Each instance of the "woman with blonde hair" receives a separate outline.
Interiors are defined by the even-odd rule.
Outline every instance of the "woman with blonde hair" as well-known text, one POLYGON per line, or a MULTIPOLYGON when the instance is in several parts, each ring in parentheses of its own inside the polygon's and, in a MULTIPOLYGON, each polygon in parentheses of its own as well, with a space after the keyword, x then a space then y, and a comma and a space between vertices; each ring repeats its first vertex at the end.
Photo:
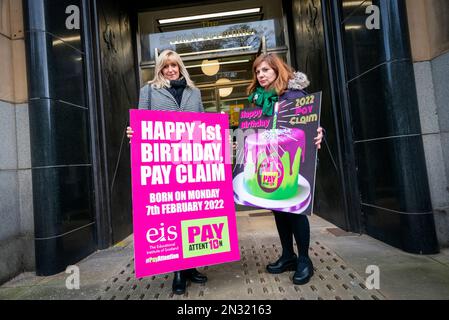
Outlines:
MULTIPOLYGON (((285 100, 296 99, 306 96, 307 94, 304 90, 310 83, 305 74, 295 71, 276 55, 271 53, 259 56, 253 63, 253 79, 247 90, 249 97, 249 101, 255 105, 262 108, 264 116, 272 116, 275 103, 285 100)), ((308 254, 310 242, 310 227, 308 219, 306 215, 283 212, 277 211, 273 211, 278 232, 282 248, 282 255, 276 262, 268 264, 266 268, 269 273, 276 274, 282 273, 289 270, 294 270, 293 283, 298 285, 307 283, 313 275, 313 266, 308 254), (298 253, 298 257, 295 253, 293 247, 293 235, 295 237, 298 253)), ((315 144, 319 150, 323 136, 323 130, 320 126, 318 129, 318 134, 315 138, 315 144)))
POLYGON ((155 75, 152 81, 151 81, 140 90, 139 109, 156 110, 179 111, 204 112, 202 103, 200 90, 196 88, 190 77, 188 72, 180 56, 176 52, 169 50, 165 50, 159 56, 156 61, 155 70, 155 75))
MULTIPOLYGON (((200 91, 191 80, 188 72, 181 58, 176 52, 169 50, 165 50, 159 56, 156 61, 155 70, 155 75, 152 81, 141 88, 138 109, 148 110, 181 111, 200 112, 204 112, 200 91)), ((175 272, 172 287, 173 293, 178 294, 182 294, 186 292, 187 280, 196 283, 206 283, 207 277, 195 269, 188 269, 175 272)), ((127 127, 127 136, 131 139, 133 135, 133 131, 131 127, 127 127)))

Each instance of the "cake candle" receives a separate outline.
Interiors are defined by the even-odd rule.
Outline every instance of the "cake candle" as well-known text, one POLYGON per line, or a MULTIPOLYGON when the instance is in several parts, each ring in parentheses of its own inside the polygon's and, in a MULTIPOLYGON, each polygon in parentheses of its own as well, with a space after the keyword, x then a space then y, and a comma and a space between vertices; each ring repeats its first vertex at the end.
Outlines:
POLYGON ((274 106, 274 110, 273 123, 272 128, 273 130, 276 129, 278 113, 279 111, 279 104, 277 101, 274 106))

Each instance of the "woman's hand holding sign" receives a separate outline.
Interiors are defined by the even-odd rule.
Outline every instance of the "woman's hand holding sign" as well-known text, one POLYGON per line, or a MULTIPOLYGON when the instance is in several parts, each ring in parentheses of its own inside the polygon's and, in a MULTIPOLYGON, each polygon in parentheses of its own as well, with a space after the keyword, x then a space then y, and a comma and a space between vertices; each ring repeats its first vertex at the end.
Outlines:
POLYGON ((131 127, 127 127, 127 132, 126 130, 127 136, 130 140, 129 143, 131 143, 131 140, 133 136, 134 131, 133 131, 131 127))
POLYGON ((315 142, 315 144, 317 147, 317 149, 321 149, 321 143, 324 136, 324 132, 322 131, 325 130, 321 127, 320 126, 317 130, 318 134, 317 137, 314 138, 315 142))

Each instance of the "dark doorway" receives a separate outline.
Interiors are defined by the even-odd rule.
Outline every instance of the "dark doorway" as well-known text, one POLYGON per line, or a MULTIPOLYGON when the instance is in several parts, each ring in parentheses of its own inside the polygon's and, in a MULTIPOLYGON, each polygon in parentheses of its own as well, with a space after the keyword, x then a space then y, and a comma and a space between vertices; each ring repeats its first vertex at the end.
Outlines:
MULTIPOLYGON (((103 198, 107 199, 100 215, 104 243, 115 243, 132 233, 132 215, 128 141, 125 136, 125 129, 128 122, 128 109, 136 107, 139 89, 142 84, 151 74, 151 58, 146 61, 142 50, 142 37, 146 34, 141 30, 147 28, 153 32, 166 32, 157 27, 139 25, 139 14, 150 11, 149 18, 156 13, 179 9, 186 12, 199 5, 220 6, 223 2, 216 1, 200 2, 175 2, 169 7, 162 2, 131 1, 126 4, 121 1, 96 0, 92 8, 92 14, 97 18, 94 26, 96 33, 94 41, 97 78, 97 115, 99 126, 98 154, 103 171, 99 176, 104 190, 103 198)), ((348 215, 344 175, 338 130, 340 114, 332 96, 326 52, 321 2, 317 0, 280 0, 274 4, 280 10, 278 15, 264 15, 265 10, 258 16, 251 16, 248 21, 262 21, 266 19, 274 19, 276 44, 271 50, 281 53, 292 66, 306 73, 311 80, 310 92, 323 91, 322 125, 327 131, 326 140, 320 153, 319 158, 314 212, 320 216, 346 230, 358 231, 358 222, 352 223, 348 215)), ((207 27, 219 25, 219 20, 201 22, 207 27)), ((237 10, 248 1, 233 1, 237 10)), ((199 64, 191 57, 192 62, 186 61, 187 65, 199 64)), ((220 105, 219 110, 229 110, 229 106, 220 105)), ((249 210, 253 208, 238 206, 237 210, 249 210)), ((204 99, 206 98, 208 88, 206 83, 204 99)), ((225 23, 239 23, 242 21, 228 21, 225 23)), ((178 25, 168 31, 179 30, 178 25)), ((215 93, 220 90, 214 87, 215 93)))
POLYGON ((96 160, 95 180, 97 200, 97 215, 99 222, 99 239, 100 247, 105 248, 120 241, 132 233, 132 211, 129 144, 125 133, 129 120, 129 109, 136 107, 139 89, 136 65, 136 27, 134 9, 132 4, 116 0, 98 0, 96 1, 86 1, 91 19, 91 51, 92 65, 89 71, 91 83, 91 93, 94 97, 94 102, 96 106, 93 116, 96 120, 91 131, 96 132, 96 137, 93 141, 96 160))
POLYGON ((323 18, 323 9, 320 0, 283 0, 284 10, 288 24, 288 29, 290 38, 292 62, 295 68, 307 74, 311 82, 307 91, 311 92, 323 91, 321 118, 321 125, 326 131, 325 139, 321 149, 318 154, 317 174, 314 209, 314 213, 343 229, 358 232, 357 216, 352 223, 348 213, 348 195, 345 188, 346 180, 343 169, 343 161, 340 138, 341 116, 341 104, 334 98, 331 84, 330 69, 326 47, 332 44, 327 42, 323 18))
MULTIPOLYGON (((176 3, 169 7, 159 2, 147 4, 143 1, 131 1, 125 4, 121 1, 96 0, 92 6, 92 14, 96 20, 93 27, 96 34, 93 40, 96 65, 97 101, 97 113, 99 128, 98 154, 103 170, 100 177, 105 203, 104 210, 100 213, 104 243, 115 243, 132 233, 131 195, 128 142, 125 136, 125 129, 128 122, 128 110, 137 106, 139 88, 148 76, 147 71, 151 73, 151 63, 142 58, 142 40, 139 25, 139 12, 157 12, 177 8, 187 12, 199 4, 198 2, 176 3)), ((323 91, 322 118, 322 126, 327 130, 326 140, 319 155, 314 213, 346 230, 359 231, 359 210, 354 217, 349 214, 349 189, 344 187, 349 183, 344 170, 345 163, 341 146, 341 130, 340 125, 341 111, 338 100, 332 98, 333 93, 328 65, 329 56, 326 50, 325 27, 321 4, 320 0, 280 0, 276 5, 280 9, 279 17, 275 17, 276 28, 287 31, 280 32, 281 46, 277 44, 275 49, 284 53, 285 59, 297 69, 307 73, 312 84, 309 88, 310 92, 323 91)), ((221 5, 216 1, 209 1, 200 5, 221 5)), ((217 21, 205 21, 207 26, 216 25, 217 21)), ((264 20, 264 15, 251 19, 264 20)), ((243 5, 244 1, 232 3, 243 5)), ((247 210, 252 208, 237 208, 241 210, 247 210)))

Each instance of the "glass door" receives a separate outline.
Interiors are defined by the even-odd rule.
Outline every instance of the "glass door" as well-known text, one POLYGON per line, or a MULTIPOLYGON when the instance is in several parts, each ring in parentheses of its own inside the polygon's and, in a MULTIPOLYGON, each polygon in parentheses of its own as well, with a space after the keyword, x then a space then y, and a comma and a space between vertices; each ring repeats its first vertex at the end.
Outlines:
POLYGON ((248 106, 246 90, 252 79, 252 74, 251 70, 255 55, 239 55, 230 57, 214 57, 199 61, 187 62, 186 65, 193 81, 201 91, 203 104, 206 112, 225 112, 229 114, 231 128, 236 128, 238 125, 238 114, 241 109, 248 106))

